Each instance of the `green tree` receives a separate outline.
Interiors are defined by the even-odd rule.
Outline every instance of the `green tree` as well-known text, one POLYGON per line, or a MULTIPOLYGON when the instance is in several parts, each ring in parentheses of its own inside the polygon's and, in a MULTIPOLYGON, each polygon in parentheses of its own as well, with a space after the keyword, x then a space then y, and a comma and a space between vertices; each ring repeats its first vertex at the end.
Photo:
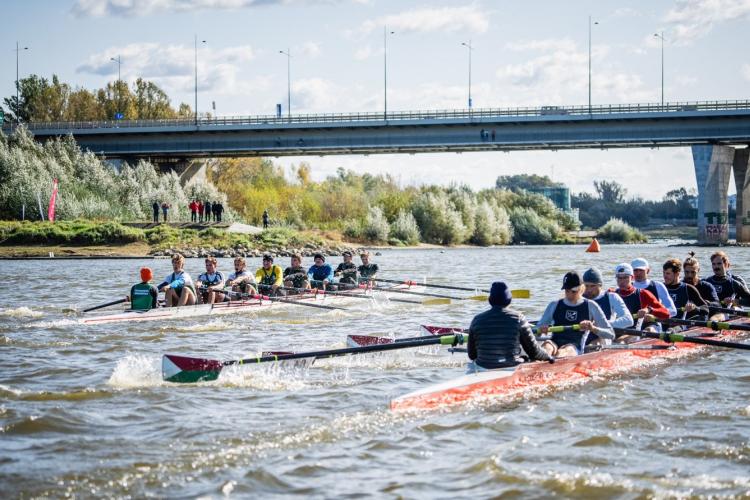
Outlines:
POLYGON ((523 189, 525 190, 552 187, 565 187, 564 184, 554 181, 546 175, 542 176, 534 174, 518 174, 520 175, 499 176, 496 181, 496 188, 499 189, 518 190, 523 189))

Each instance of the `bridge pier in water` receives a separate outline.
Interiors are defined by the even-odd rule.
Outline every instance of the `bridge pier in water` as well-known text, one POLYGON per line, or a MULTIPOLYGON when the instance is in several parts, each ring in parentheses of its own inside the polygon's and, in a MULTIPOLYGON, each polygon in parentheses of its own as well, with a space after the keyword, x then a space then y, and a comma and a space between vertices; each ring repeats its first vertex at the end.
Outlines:
POLYGON ((698 196, 697 204, 698 226, 698 244, 725 244, 728 239, 728 193, 729 179, 735 156, 735 149, 729 146, 693 145, 692 152, 697 182, 698 196))
POLYGON ((736 212, 736 242, 750 242, 750 175, 748 175, 748 163, 750 159, 750 148, 735 149, 733 168, 737 193, 736 212))

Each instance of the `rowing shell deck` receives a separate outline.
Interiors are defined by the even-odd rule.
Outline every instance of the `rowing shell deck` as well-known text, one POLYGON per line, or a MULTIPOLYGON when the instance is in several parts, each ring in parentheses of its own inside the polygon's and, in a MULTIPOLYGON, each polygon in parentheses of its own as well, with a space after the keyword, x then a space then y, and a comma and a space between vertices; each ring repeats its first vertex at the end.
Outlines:
MULTIPOLYGON (((374 298, 382 297, 389 298, 387 290, 379 289, 374 293, 369 289, 363 288, 352 290, 351 296, 308 293, 283 297, 250 299, 212 304, 204 304, 188 306, 151 309, 147 311, 128 310, 111 314, 101 314, 85 317, 79 320, 80 324, 91 325, 122 322, 168 320, 230 314, 245 313, 273 307, 273 311, 296 306, 306 307, 300 304, 340 306, 363 302, 361 297, 366 296, 374 298)), ((390 288, 397 290, 404 290, 422 292, 425 288, 420 286, 398 285, 390 288)))
MULTIPOLYGON (((669 345, 661 341, 649 339, 611 349, 565 358, 560 358, 553 364, 542 362, 527 363, 513 367, 470 374, 409 393, 391 400, 390 408, 397 411, 420 410, 429 410, 491 398, 519 394, 529 389, 558 386, 585 381, 596 375, 610 375, 628 371, 656 358, 677 358, 705 347, 698 344, 681 342, 675 343, 673 349, 665 349, 669 345)), ((712 338, 718 340, 727 340, 743 333, 730 330, 723 334, 712 338)), ((712 332, 706 328, 688 330, 692 337, 712 332)), ((734 321, 739 324, 746 324, 750 321, 746 318, 734 321)))

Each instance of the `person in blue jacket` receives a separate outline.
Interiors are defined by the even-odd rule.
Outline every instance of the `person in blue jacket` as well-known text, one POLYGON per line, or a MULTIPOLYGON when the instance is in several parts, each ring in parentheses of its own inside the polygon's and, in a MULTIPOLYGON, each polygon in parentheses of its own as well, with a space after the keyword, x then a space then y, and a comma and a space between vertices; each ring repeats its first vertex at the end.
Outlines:
POLYGON ((333 269, 330 265, 325 263, 325 257, 319 253, 314 255, 314 265, 309 268, 308 273, 308 279, 312 287, 325 290, 333 280, 333 269))

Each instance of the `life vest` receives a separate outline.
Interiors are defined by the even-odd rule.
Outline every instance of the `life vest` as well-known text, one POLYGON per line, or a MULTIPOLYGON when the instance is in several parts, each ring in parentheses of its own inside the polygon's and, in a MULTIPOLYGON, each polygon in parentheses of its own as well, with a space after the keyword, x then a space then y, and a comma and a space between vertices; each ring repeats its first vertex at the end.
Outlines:
MULTIPOLYGON (((582 321, 590 319, 589 314, 589 299, 584 298, 582 303, 576 306, 568 306, 562 298, 557 302, 553 316, 554 326, 565 326, 578 324, 582 321)), ((585 343, 585 338, 588 332, 572 331, 566 331, 552 334, 551 340, 559 346, 570 344, 579 346, 585 343)))

